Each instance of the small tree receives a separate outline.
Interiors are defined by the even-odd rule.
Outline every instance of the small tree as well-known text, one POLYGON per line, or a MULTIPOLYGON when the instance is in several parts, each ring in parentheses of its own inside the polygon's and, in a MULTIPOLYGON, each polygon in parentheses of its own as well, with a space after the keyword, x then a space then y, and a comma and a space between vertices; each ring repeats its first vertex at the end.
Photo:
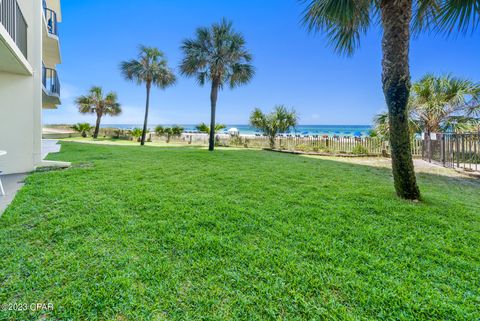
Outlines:
POLYGON ((93 128, 90 124, 86 123, 77 123, 71 127, 73 130, 80 133, 82 137, 86 138, 88 134, 92 129, 93 128))
POLYGON ((260 130, 267 136, 269 137, 270 143, 270 147, 273 149, 275 146, 275 139, 278 134, 287 131, 291 128, 297 126, 298 120, 297 114, 294 110, 288 111, 286 107, 281 105, 275 107, 274 111, 269 114, 265 114, 258 108, 253 111, 250 117, 250 124, 251 126, 260 130))
MULTIPOLYGON (((210 133, 210 126, 204 123, 202 123, 198 125, 197 124, 196 128, 198 131, 209 135, 210 133)), ((216 133, 226 128, 226 125, 222 124, 216 124, 215 127, 215 133, 216 133)))
MULTIPOLYGON (((459 132, 468 131, 478 126, 478 115, 480 115, 480 84, 475 83, 467 79, 456 78, 449 75, 439 76, 428 74, 412 85, 410 98, 406 110, 410 135, 413 136, 417 133, 422 131, 428 133, 451 131, 452 130, 459 132)), ((386 112, 375 116, 374 121, 376 131, 381 135, 390 139, 390 127, 389 114, 386 112)))
POLYGON ((122 110, 120 105, 117 101, 117 96, 115 92, 110 92, 104 96, 102 87, 94 86, 90 90, 88 95, 78 97, 75 101, 80 113, 85 114, 96 114, 96 122, 95 129, 93 137, 94 139, 98 138, 100 127, 101 120, 103 116, 108 115, 112 116, 116 116, 120 114, 122 110))
POLYGON ((129 134, 131 135, 134 140, 139 141, 143 134, 143 130, 139 128, 135 128, 131 130, 130 130, 129 134))
POLYGON ((166 128, 160 125, 158 125, 155 129, 156 134, 159 136, 165 136, 167 140, 166 142, 169 143, 172 137, 180 137, 184 131, 184 128, 179 126, 167 127, 166 128))

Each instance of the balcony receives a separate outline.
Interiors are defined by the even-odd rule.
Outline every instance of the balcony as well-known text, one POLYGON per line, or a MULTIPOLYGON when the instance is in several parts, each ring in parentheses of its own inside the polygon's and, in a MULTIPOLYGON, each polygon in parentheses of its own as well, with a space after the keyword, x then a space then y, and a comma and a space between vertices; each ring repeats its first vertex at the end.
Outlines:
POLYGON ((42 69, 42 73, 43 95, 43 107, 47 109, 53 109, 57 107, 57 105, 61 105, 60 96, 60 84, 57 72, 55 69, 45 67, 43 64, 42 69))
POLYGON ((28 58, 28 45, 27 41, 28 37, 28 26, 17 0, 0 0, 0 70, 3 71, 22 74, 31 74, 32 72, 31 68, 27 60, 28 58))
POLYGON ((43 26, 44 24, 43 33, 43 59, 46 65, 56 65, 61 63, 59 32, 58 24, 60 20, 59 16, 56 11, 48 7, 48 2, 52 4, 52 1, 49 2, 45 0, 43 2, 43 26))
POLYGON ((26 21, 20 8, 16 0, 0 0, 0 22, 14 41, 22 53, 25 58, 27 58, 27 31, 28 27, 26 21))
POLYGON ((53 10, 47 7, 47 3, 46 0, 43 1, 44 16, 46 20, 47 24, 47 30, 49 34, 57 37, 59 36, 58 31, 58 22, 57 13, 53 10))

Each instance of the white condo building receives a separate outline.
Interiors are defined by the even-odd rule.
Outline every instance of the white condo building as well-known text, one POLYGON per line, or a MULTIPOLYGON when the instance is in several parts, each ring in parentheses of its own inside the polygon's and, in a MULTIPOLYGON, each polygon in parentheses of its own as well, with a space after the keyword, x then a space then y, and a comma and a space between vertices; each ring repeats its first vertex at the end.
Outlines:
POLYGON ((0 158, 0 169, 4 174, 28 172, 33 170, 42 163, 42 109, 49 109, 56 108, 60 103, 60 87, 56 67, 61 61, 58 25, 61 20, 60 0, 0 0, 0 150, 8 153, 0 158))

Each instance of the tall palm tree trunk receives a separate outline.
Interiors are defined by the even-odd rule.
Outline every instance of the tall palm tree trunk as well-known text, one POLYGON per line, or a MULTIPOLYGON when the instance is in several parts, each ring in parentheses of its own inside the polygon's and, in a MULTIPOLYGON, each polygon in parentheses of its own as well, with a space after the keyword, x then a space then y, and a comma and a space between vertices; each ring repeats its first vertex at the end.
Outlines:
POLYGON ((146 100, 146 105, 144 122, 141 140, 141 146, 144 146, 145 144, 147 128, 148 120, 149 109, 150 99, 151 83, 149 82, 147 82, 146 87, 146 91, 147 95, 146 100))
POLYGON ((94 132, 93 138, 96 139, 98 138, 100 126, 101 120, 102 115, 101 115, 97 113, 96 124, 94 132))
POLYGON ((384 93, 389 112, 390 138, 394 183, 397 194, 404 199, 417 200, 421 197, 416 181, 411 150, 411 142, 409 133, 407 109, 411 85, 410 81, 409 58, 410 32, 410 23, 412 15, 412 0, 382 0, 381 5, 382 22, 384 31, 382 44, 383 52, 383 59, 382 63, 383 71, 382 80, 384 93))
POLYGON ((215 144, 215 140, 216 118, 216 106, 217 102, 219 85, 219 81, 215 80, 212 81, 211 96, 211 121, 210 125, 209 142, 209 151, 214 151, 215 144))

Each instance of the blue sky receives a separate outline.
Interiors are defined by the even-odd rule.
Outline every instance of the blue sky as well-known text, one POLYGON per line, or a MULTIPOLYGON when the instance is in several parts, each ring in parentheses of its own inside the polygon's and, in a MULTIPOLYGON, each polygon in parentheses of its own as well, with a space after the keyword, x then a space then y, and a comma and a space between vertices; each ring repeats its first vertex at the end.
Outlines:
MULTIPOLYGON (((62 86, 62 105, 56 110, 44 111, 44 124, 94 122, 94 117, 80 115, 73 103, 75 97, 86 92, 93 85, 101 85, 106 90, 116 91, 123 106, 123 115, 114 118, 106 117, 102 122, 106 124, 138 124, 143 122, 145 89, 122 79, 119 69, 120 61, 137 57, 137 46, 141 44, 157 47, 165 53, 171 67, 177 70, 181 58, 180 43, 186 38, 192 37, 197 27, 209 25, 225 17, 233 21, 235 29, 243 33, 247 41, 247 46, 254 56, 256 76, 249 85, 233 90, 225 89, 219 95, 217 120, 227 124, 247 124, 250 111, 257 107, 267 111, 277 104, 284 104, 295 108, 300 115, 301 124, 370 124, 373 116, 386 108, 381 87, 381 30, 373 27, 362 42, 361 48, 352 58, 340 56, 334 53, 323 36, 308 34, 300 24, 302 5, 298 0, 135 0, 62 0, 63 22, 60 26, 61 46, 63 63, 58 68, 62 86)), ((411 56, 412 78, 417 79, 426 73, 448 73, 480 81, 480 30, 473 34, 446 39, 440 36, 424 35, 412 41, 411 56)), ((179 76, 176 86, 163 90, 153 90, 150 119, 149 124, 195 124, 209 121, 209 87, 199 87, 194 80, 179 76)))

